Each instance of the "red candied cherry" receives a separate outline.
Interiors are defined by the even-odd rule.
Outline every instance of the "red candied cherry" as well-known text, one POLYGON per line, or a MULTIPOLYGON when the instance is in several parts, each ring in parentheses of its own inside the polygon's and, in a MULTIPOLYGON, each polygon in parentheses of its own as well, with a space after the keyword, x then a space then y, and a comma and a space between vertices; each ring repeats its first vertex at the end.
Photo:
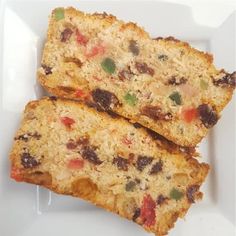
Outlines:
POLYGON ((71 128, 71 126, 75 123, 74 119, 73 119, 69 117, 68 117, 64 116, 66 117, 61 117, 60 119, 61 121, 66 127, 71 128))
POLYGON ((88 42, 89 41, 87 37, 85 36, 77 29, 76 32, 76 41, 80 44, 86 46, 86 45, 88 42))
POLYGON ((76 158, 78 159, 73 159, 69 161, 67 165, 69 169, 77 170, 78 169, 82 169, 84 166, 84 160, 80 159, 76 158))
POLYGON ((89 58, 99 55, 103 55, 105 52, 105 47, 101 44, 97 44, 99 45, 94 45, 96 46, 92 47, 90 51, 85 53, 85 55, 88 59, 89 58))
POLYGON ((11 171, 10 177, 18 182, 24 181, 23 180, 23 178, 21 174, 20 169, 16 168, 17 167, 13 167, 12 166, 11 171))
POLYGON ((132 143, 132 141, 126 136, 125 135, 122 139, 122 143, 127 145, 131 145, 132 143))
POLYGON ((140 216, 145 226, 149 227, 155 224, 156 215, 155 213, 156 203, 149 194, 148 194, 144 196, 141 208, 141 212, 140 216))
POLYGON ((190 123, 198 117, 198 113, 196 108, 189 108, 191 109, 186 109, 182 111, 182 116, 185 122, 190 123))
POLYGON ((81 97, 85 97, 86 95, 82 89, 77 89, 76 91, 76 95, 75 93, 76 97, 81 98, 81 97))

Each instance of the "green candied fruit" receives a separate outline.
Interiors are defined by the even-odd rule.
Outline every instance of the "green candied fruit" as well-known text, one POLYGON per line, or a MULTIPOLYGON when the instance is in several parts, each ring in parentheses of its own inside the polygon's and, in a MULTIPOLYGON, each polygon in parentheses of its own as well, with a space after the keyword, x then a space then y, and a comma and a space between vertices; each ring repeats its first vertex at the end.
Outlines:
POLYGON ((133 181, 131 181, 127 183, 125 187, 125 190, 128 191, 134 191, 135 187, 136 187, 136 183, 133 181))
POLYGON ((180 105, 181 105, 182 101, 181 96, 178 92, 173 92, 169 97, 171 100, 175 102, 175 104, 180 105))
POLYGON ((174 188, 173 188, 170 193, 170 197, 171 199, 175 199, 177 201, 181 199, 184 195, 185 194, 180 191, 174 188))
POLYGON ((105 58, 101 63, 101 65, 104 71, 110 74, 113 74, 115 72, 116 66, 114 60, 110 58, 105 58))
POLYGON ((64 8, 59 8, 55 9, 55 13, 54 11, 55 16, 55 20, 58 21, 62 19, 64 19, 64 8))
POLYGON ((136 96, 135 95, 128 92, 124 97, 124 99, 128 105, 129 104, 131 106, 135 106, 138 100, 136 96))
POLYGON ((200 81, 200 85, 201 89, 206 90, 208 89, 208 83, 205 81, 201 79, 200 81))

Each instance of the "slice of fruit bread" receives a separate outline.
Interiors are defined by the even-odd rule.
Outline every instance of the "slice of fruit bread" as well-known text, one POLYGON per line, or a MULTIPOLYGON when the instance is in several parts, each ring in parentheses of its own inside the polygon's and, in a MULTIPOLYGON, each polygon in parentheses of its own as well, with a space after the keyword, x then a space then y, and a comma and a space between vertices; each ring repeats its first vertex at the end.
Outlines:
POLYGON ((212 56, 192 48, 186 43, 171 38, 153 40, 143 29, 132 23, 125 23, 110 15, 105 14, 86 14, 72 8, 58 8, 53 11, 50 20, 46 43, 44 49, 41 67, 38 71, 38 78, 41 84, 51 93, 57 96, 87 101, 95 104, 100 110, 111 110, 131 120, 151 129, 177 144, 184 146, 196 146, 212 126, 216 124, 221 111, 231 98, 235 85, 236 73, 229 74, 222 70, 217 70, 212 63, 212 56))
POLYGON ((11 177, 17 181, 22 181, 41 185, 59 193, 79 197, 135 222, 147 230, 155 233, 159 236, 165 235, 174 224, 178 217, 183 217, 192 203, 201 198, 202 194, 199 189, 208 172, 209 166, 204 163, 200 163, 187 152, 182 152, 176 148, 166 150, 148 134, 144 128, 137 128, 123 118, 114 118, 103 112, 99 112, 75 101, 45 98, 41 100, 30 102, 26 107, 21 125, 15 137, 13 148, 10 154, 12 168, 11 177))

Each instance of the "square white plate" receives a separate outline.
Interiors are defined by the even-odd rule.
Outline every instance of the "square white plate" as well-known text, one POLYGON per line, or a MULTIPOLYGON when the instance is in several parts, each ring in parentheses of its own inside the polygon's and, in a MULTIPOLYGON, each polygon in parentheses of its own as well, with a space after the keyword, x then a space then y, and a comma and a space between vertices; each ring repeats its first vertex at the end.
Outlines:
MULTIPOLYGON (((81 200, 65 196, 60 196, 33 185, 17 183, 9 179, 9 167, 8 154, 11 147, 14 134, 19 124, 20 118, 25 104, 30 100, 41 97, 44 93, 41 87, 36 83, 36 70, 40 63, 41 54, 47 28, 48 16, 53 8, 60 6, 73 6, 88 12, 101 12, 105 11, 127 21, 133 21, 144 27, 153 37, 170 35, 189 42, 196 47, 214 54, 216 65, 224 68, 231 72, 236 68, 236 13, 232 14, 219 28, 211 28, 195 23, 193 19, 191 9, 185 6, 168 3, 142 1, 138 2, 122 1, 53 1, 36 0, 32 1, 3 0, 0 4, 0 119, 0 132, 1 138, 0 157, 0 236, 39 236, 43 235, 72 236, 89 236, 96 235, 129 236, 150 235, 136 225, 93 206, 81 200)), ((205 193, 204 200, 191 208, 184 220, 179 220, 174 230, 170 232, 169 236, 235 236, 235 194, 236 186, 235 175, 236 171, 235 164, 235 148, 236 144, 235 131, 236 118, 235 113, 236 102, 234 98, 223 112, 223 116, 209 136, 201 143, 200 150, 203 157, 202 160, 211 164, 211 171, 202 189, 205 193)))

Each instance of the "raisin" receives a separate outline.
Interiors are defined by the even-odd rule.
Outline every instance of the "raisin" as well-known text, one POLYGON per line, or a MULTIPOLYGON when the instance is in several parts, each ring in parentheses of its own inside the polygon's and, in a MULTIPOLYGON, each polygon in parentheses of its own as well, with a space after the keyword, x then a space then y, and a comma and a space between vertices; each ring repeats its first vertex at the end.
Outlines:
POLYGON ((137 129, 141 128, 143 126, 136 122, 132 124, 134 125, 133 126, 137 129))
POLYGON ((82 153, 83 154, 81 154, 83 158, 83 159, 87 160, 93 164, 98 165, 102 164, 102 162, 98 157, 95 151, 94 152, 94 148, 89 146, 85 146, 84 148, 83 146, 82 153))
POLYGON ((154 160, 153 159, 152 157, 142 156, 140 154, 140 157, 139 155, 136 163, 136 167, 139 171, 143 171, 146 166, 150 164, 152 164, 150 163, 154 160))
POLYGON ((44 64, 41 65, 44 70, 46 76, 47 75, 52 74, 52 68, 44 64))
POLYGON ((61 42, 64 42, 68 41, 73 33, 73 31, 69 28, 65 28, 63 32, 61 34, 61 42))
POLYGON ((149 117, 154 120, 165 120, 167 121, 172 119, 173 118, 172 114, 168 112, 169 113, 163 113, 161 108, 158 106, 154 106, 149 105, 142 107, 140 111, 142 115, 148 116, 149 117))
POLYGON ((114 158, 112 163, 117 165, 117 167, 120 171, 121 170, 127 171, 128 169, 128 164, 129 164, 128 160, 119 156, 115 158, 114 158))
POLYGON ((187 193, 186 191, 187 198, 190 204, 191 203, 195 203, 194 196, 195 193, 198 192, 200 186, 198 185, 191 185, 193 186, 189 186, 187 189, 187 193))
POLYGON ((183 77, 179 78, 178 78, 174 76, 173 76, 168 80, 167 84, 170 85, 177 85, 186 84, 187 80, 187 79, 183 77))
POLYGON ((125 190, 128 191, 134 191, 134 190, 136 186, 136 182, 134 181, 129 181, 125 186, 125 190))
POLYGON ((52 101, 57 101, 57 97, 55 96, 51 96, 48 98, 52 101))
POLYGON ((36 157, 31 156, 29 153, 25 152, 21 154, 21 164, 22 164, 24 168, 30 168, 38 166, 40 163, 34 158, 36 157))
POLYGON ((108 91, 97 88, 98 89, 93 90, 92 92, 92 96, 94 101, 98 106, 97 108, 102 111, 106 111, 111 109, 113 107, 118 105, 119 103, 119 101, 117 97, 112 93, 108 91))
POLYGON ((149 227, 155 224, 156 215, 155 212, 156 204, 155 202, 149 194, 144 196, 142 204, 140 216, 143 222, 143 224, 149 227))
POLYGON ((81 137, 77 140, 77 144, 80 145, 85 146, 89 144, 89 137, 87 136, 83 136, 81 137))
POLYGON ((151 175, 156 174, 159 172, 161 172, 163 167, 163 163, 160 159, 160 161, 154 164, 151 169, 150 173, 151 175))
POLYGON ((136 221, 136 219, 140 216, 141 210, 140 208, 136 208, 133 215, 132 220, 135 221, 136 221))
POLYGON ((150 67, 145 63, 136 62, 135 65, 135 66, 139 73, 144 74, 149 74, 151 76, 155 75, 154 74, 154 69, 153 69, 150 67))
POLYGON ((135 56, 139 55, 139 48, 137 42, 134 40, 130 40, 129 45, 129 51, 132 52, 133 55, 135 56))
POLYGON ((159 204, 160 206, 164 203, 165 203, 166 200, 168 200, 168 197, 164 197, 161 193, 157 198, 157 202, 156 200, 158 206, 159 204))
POLYGON ((119 79, 123 81, 126 80, 130 80, 134 74, 131 70, 129 66, 128 69, 124 69, 119 72, 118 75, 119 79))
POLYGON ((72 149, 76 149, 77 145, 78 145, 77 142, 73 141, 74 140, 69 140, 69 141, 66 145, 67 149, 74 150, 72 149))
POLYGON ((167 61, 168 60, 168 56, 163 54, 159 54, 161 55, 158 55, 158 59, 161 61, 167 61))
POLYGON ((28 134, 23 134, 21 135, 20 135, 14 138, 14 140, 21 140, 26 142, 30 139, 29 138, 28 134))
POLYGON ((17 140, 21 140, 27 142, 28 141, 30 137, 34 138, 38 140, 42 137, 41 136, 39 133, 35 132, 33 133, 28 133, 21 135, 20 135, 14 139, 17 140))
POLYGON ((216 86, 228 87, 235 88, 236 86, 236 72, 231 73, 233 74, 226 74, 223 78, 216 80, 214 78, 213 83, 216 86))
POLYGON ((201 105, 197 108, 199 115, 200 119, 206 128, 210 128, 216 124, 218 120, 218 116, 216 112, 217 111, 215 111, 207 104, 203 104, 201 105))

